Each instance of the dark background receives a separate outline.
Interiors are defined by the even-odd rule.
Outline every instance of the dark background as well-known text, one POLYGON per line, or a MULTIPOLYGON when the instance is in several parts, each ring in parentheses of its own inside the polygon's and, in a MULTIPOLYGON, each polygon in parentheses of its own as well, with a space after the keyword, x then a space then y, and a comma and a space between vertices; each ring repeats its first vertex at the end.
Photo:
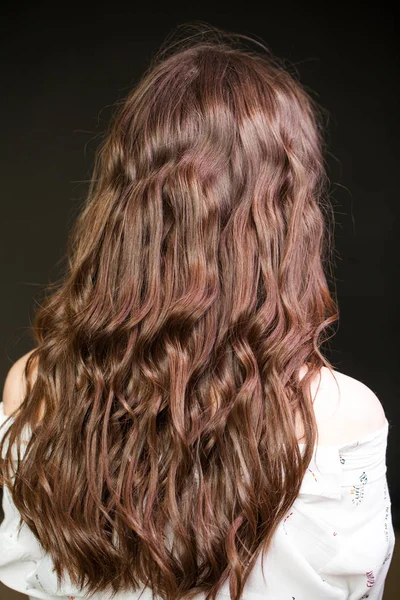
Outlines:
POLYGON ((113 104, 127 93, 147 66, 148 61, 175 26, 190 20, 200 20, 236 32, 259 37, 272 51, 297 69, 301 81, 315 92, 319 103, 330 112, 327 136, 330 152, 327 165, 336 217, 335 249, 335 274, 340 313, 338 331, 329 343, 328 357, 337 369, 362 381, 376 393, 383 404, 390 426, 387 458, 389 487, 395 528, 400 529, 400 447, 397 441, 400 417, 398 389, 398 249, 398 95, 397 78, 398 52, 395 42, 395 17, 384 4, 373 10, 363 5, 310 5, 285 2, 255 5, 249 4, 179 9, 166 3, 147 12, 132 5, 78 4, 16 4, 3 9, 1 126, 1 292, 2 314, 0 372, 2 383, 12 362, 34 346, 28 329, 43 286, 58 276, 58 262, 64 253, 68 231, 85 196, 96 146, 111 116, 113 104))

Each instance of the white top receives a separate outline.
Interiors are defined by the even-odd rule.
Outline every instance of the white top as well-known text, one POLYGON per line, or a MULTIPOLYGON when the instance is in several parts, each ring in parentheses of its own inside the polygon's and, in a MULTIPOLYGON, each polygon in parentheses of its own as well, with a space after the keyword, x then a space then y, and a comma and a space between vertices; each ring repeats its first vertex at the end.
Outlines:
MULTIPOLYGON (((340 446, 317 446, 302 483, 300 492, 292 508, 279 525, 264 559, 264 582, 261 567, 261 553, 246 584, 243 600, 382 600, 385 580, 390 565, 395 543, 390 500, 386 477, 386 451, 389 425, 387 419, 385 425, 374 433, 340 446)), ((9 491, 5 486, 3 497, 4 520, 0 525, 0 579, 6 586, 35 598, 49 600, 72 597, 85 598, 85 593, 73 587, 67 576, 58 590, 52 561, 24 523, 19 534, 17 530, 19 514, 11 499, 9 491)), ((115 600, 137 600, 140 591, 116 594, 115 600)), ((1 427, 7 417, 0 402, 0 437, 7 427, 1 427)), ((225 583, 218 597, 225 598, 229 595, 229 582, 225 583)), ((141 600, 152 600, 151 590, 145 587, 141 600)), ((111 593, 94 595, 94 600, 109 600, 111 593)), ((204 594, 198 594, 195 598, 205 598, 204 594)))

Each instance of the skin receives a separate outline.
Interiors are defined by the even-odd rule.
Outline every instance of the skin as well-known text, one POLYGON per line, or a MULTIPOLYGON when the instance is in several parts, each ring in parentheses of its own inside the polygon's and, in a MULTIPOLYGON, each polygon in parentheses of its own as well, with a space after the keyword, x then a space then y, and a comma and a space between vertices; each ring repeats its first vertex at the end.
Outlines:
MULTIPOLYGON (((363 383, 334 369, 333 375, 329 369, 322 367, 320 374, 313 378, 310 386, 319 433, 319 446, 344 444, 361 437, 369 435, 382 428, 386 421, 386 416, 381 403, 374 392, 363 383)), ((24 398, 26 389, 26 381, 24 377, 24 367, 32 350, 19 358, 11 367, 8 372, 4 383, 2 400, 5 415, 9 415, 19 407, 24 398)), ((304 430, 300 419, 296 417, 296 430, 299 443, 304 443, 304 430)), ((298 373, 301 381, 308 369, 307 365, 303 365, 298 373)), ((34 364, 30 376, 33 385, 38 372, 34 364)))

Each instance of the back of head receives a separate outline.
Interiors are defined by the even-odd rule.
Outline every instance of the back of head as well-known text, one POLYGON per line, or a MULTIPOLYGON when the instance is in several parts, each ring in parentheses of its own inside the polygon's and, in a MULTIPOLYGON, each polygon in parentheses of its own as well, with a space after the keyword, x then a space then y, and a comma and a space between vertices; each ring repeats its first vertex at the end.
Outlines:
POLYGON ((328 212, 320 109, 299 82, 266 48, 246 49, 242 37, 201 25, 194 34, 162 48, 138 84, 119 107, 98 154, 88 198, 71 234, 67 272, 37 313, 33 329, 37 340, 38 378, 12 428, 17 432, 30 420, 37 433, 23 460, 13 496, 21 514, 53 558, 58 574, 67 569, 72 578, 92 591, 132 589, 141 582, 168 600, 206 591, 211 599, 229 576, 231 595, 237 599, 260 550, 266 549, 280 520, 296 498, 318 434, 307 384, 322 365, 330 366, 319 350, 326 329, 337 320, 336 306, 328 289, 323 263, 329 261, 330 231, 324 217, 328 212), (297 413, 303 419, 307 442, 303 460, 298 447, 294 420, 297 413), (46 419, 37 424, 38 406, 44 400, 46 419), (306 362, 310 369, 300 383, 298 373, 306 362), (173 548, 166 543, 165 532, 170 532, 173 548))

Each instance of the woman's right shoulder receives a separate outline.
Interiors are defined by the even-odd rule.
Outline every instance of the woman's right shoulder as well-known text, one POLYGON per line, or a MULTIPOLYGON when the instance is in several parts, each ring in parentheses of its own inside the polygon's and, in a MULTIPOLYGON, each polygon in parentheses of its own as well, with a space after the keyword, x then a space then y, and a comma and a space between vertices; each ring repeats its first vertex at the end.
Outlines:
POLYGON ((365 383, 360 380, 335 369, 329 369, 323 366, 318 374, 311 383, 311 390, 314 401, 314 408, 319 430, 320 445, 344 444, 355 438, 367 436, 383 428, 386 423, 386 415, 382 404, 376 393, 365 383))

